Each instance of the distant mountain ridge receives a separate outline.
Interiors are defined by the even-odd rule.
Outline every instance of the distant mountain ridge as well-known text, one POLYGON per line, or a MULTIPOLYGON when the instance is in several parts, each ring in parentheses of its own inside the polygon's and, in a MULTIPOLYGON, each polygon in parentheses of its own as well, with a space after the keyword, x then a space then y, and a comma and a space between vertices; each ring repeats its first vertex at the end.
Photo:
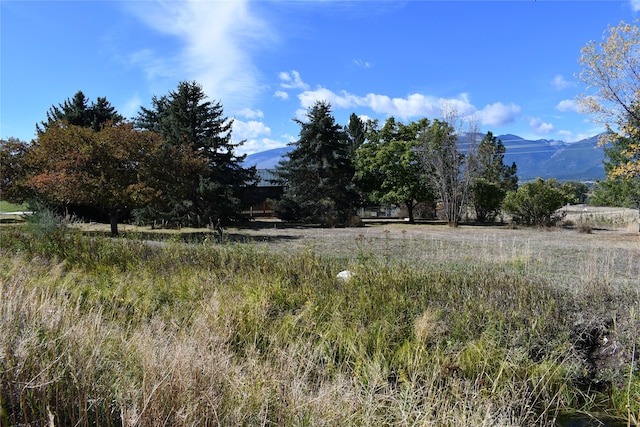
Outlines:
MULTIPOLYGON (((519 180, 523 182, 532 180, 538 177, 546 179, 553 178, 564 181, 568 180, 587 181, 604 179, 605 175, 603 163, 604 155, 602 148, 597 146, 599 135, 571 143, 567 143, 562 141, 542 139, 538 140, 527 140, 516 135, 508 134, 497 136, 506 147, 505 164, 516 163, 519 180)), ((246 167, 255 165, 259 169, 273 169, 278 162, 295 147, 286 146, 248 155, 243 163, 246 167)))

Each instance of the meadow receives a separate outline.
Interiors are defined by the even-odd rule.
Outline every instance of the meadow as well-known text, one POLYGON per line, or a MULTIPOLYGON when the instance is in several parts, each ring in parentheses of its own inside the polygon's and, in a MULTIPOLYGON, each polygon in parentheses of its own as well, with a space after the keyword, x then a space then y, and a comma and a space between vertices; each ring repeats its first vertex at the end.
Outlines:
POLYGON ((75 425, 176 426, 197 425, 368 426, 372 425, 483 426, 562 425, 578 418, 605 420, 610 425, 637 425, 640 421, 640 381, 636 349, 640 319, 640 240, 636 223, 624 216, 577 211, 563 227, 544 230, 495 226, 462 226, 453 230, 441 224, 367 223, 360 228, 328 229, 265 221, 227 228, 222 239, 207 230, 160 231, 125 226, 119 239, 108 238, 99 224, 67 224, 53 216, 39 215, 22 224, 3 224, 0 229, 0 425, 75 425), (354 273, 346 282, 336 277, 344 269, 354 273))

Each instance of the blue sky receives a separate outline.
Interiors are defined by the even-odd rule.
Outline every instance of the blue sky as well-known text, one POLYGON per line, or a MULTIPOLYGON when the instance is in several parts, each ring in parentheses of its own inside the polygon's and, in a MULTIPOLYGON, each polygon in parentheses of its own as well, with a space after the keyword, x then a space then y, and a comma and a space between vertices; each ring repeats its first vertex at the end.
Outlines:
POLYGON ((576 110, 575 96, 587 89, 576 80, 580 50, 589 40, 600 41, 607 26, 631 21, 640 15, 640 0, 576 1, 527 0, 495 1, 272 1, 268 0, 198 1, 22 1, 1 0, 0 137, 34 138, 36 123, 46 118, 46 111, 81 90, 92 100, 104 95, 124 117, 135 117, 141 105, 149 107, 152 95, 163 96, 184 80, 197 80, 211 99, 221 101, 226 116, 235 117, 233 140, 247 140, 240 152, 251 153, 281 146, 297 138, 300 127, 291 119, 304 117, 305 110, 317 100, 328 100, 338 123, 346 125, 350 113, 383 121, 391 115, 402 121, 440 117, 442 105, 455 108, 460 117, 474 116, 483 132, 512 133, 525 138, 576 141, 602 131, 576 110))

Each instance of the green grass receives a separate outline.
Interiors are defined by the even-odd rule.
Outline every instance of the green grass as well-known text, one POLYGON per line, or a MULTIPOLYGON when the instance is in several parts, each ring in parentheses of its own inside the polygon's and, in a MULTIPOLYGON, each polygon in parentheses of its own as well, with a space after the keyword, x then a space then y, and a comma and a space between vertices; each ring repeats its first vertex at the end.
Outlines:
POLYGON ((15 204, 4 201, 0 201, 0 212, 5 212, 9 213, 14 212, 18 212, 26 210, 26 206, 25 204, 19 205, 20 204, 15 204))
POLYGON ((166 242, 158 246, 126 238, 118 240, 88 236, 57 223, 55 218, 43 217, 36 223, 2 228, 0 238, 0 425, 30 424, 81 425, 479 425, 506 426, 553 425, 557 415, 572 412, 603 413, 638 423, 640 379, 633 354, 638 328, 637 290, 616 287, 594 271, 591 285, 569 290, 531 268, 527 257, 509 255, 507 263, 481 262, 477 260, 418 262, 374 256, 381 244, 396 244, 387 240, 351 242, 360 251, 353 255, 319 252, 317 245, 286 252, 253 243, 166 242), (593 353, 605 337, 620 349, 616 359, 596 359, 593 353), (356 276, 349 283, 336 280, 336 274, 347 266, 356 276))

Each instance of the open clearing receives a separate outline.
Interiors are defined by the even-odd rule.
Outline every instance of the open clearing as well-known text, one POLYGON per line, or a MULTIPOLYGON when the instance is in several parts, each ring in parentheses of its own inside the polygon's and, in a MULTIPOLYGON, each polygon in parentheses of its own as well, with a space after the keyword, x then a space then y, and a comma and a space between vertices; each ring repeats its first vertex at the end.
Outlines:
MULTIPOLYGON (((342 228, 327 228, 283 223, 277 220, 257 220, 242 226, 226 227, 224 241, 229 244, 250 244, 269 250, 286 252, 304 250, 311 250, 319 254, 344 259, 346 269, 373 259, 390 263, 423 263, 501 265, 517 268, 523 272, 550 277, 557 284, 571 287, 604 278, 611 284, 636 285, 640 276, 640 234, 638 230, 638 212, 632 209, 600 207, 578 205, 566 208, 565 226, 545 229, 519 227, 467 225, 451 228, 442 223, 430 222, 411 224, 401 221, 365 221, 364 227, 342 228), (579 232, 577 224, 589 224, 591 233, 579 232)), ((142 233, 150 240, 179 236, 186 241, 206 244, 217 241, 215 234, 206 229, 152 230, 148 227, 121 225, 120 230, 124 236, 142 233)), ((108 224, 75 224, 87 232, 108 232, 108 224)))

